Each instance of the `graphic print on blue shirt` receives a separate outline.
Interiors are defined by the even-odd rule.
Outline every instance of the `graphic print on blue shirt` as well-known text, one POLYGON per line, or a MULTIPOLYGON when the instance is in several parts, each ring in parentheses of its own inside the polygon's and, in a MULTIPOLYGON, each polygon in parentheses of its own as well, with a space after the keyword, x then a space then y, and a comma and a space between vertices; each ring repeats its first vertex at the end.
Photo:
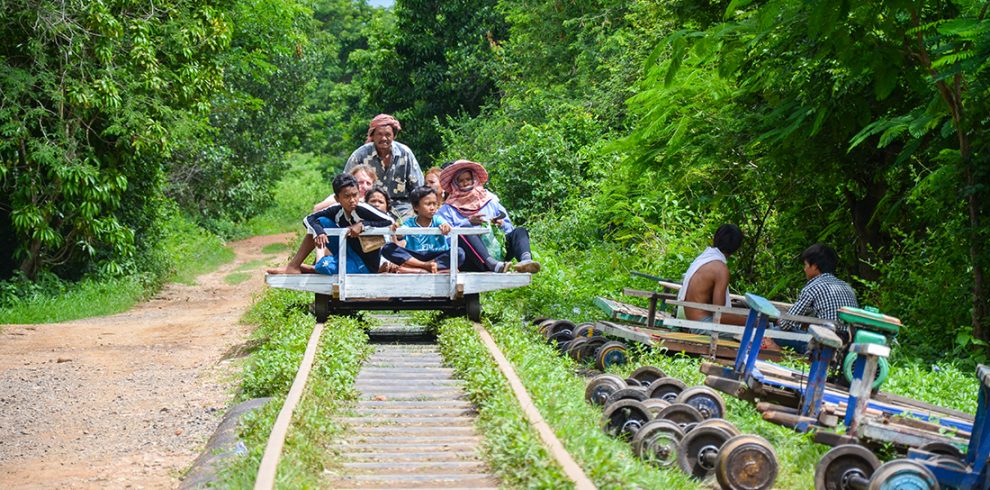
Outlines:
MULTIPOLYGON (((422 252, 437 252, 450 250, 449 238, 442 235, 406 235, 405 237, 407 250, 422 252)), ((434 215, 428 228, 438 228, 447 221, 437 215, 434 215)), ((410 217, 403 222, 401 226, 413 228, 424 228, 416 222, 416 217, 410 217)))

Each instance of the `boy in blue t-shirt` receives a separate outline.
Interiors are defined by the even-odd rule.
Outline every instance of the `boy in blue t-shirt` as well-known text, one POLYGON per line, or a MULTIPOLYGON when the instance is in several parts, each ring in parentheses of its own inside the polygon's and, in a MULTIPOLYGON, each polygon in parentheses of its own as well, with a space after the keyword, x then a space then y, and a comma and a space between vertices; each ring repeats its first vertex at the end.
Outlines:
MULTIPOLYGON (((449 237, 438 235, 405 235, 405 247, 392 242, 386 244, 382 250, 382 256, 388 260, 401 266, 416 268, 428 272, 435 273, 439 270, 450 270, 450 246, 449 237)), ((450 225, 442 218, 435 214, 440 205, 435 189, 427 186, 419 186, 409 194, 409 199, 417 216, 408 218, 401 225, 407 227, 439 228, 443 235, 447 235, 451 229, 450 225)), ((462 250, 458 250, 458 267, 463 260, 464 254, 462 250)), ((394 224, 393 229, 398 226, 394 224)))

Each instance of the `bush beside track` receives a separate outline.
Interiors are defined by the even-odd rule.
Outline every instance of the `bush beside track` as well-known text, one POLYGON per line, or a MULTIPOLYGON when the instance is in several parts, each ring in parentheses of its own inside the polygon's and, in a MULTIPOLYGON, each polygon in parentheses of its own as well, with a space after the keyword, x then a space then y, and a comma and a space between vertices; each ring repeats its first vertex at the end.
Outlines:
MULTIPOLYGON (((269 434, 301 361, 315 321, 309 311, 313 295, 284 290, 268 289, 255 305, 245 320, 259 325, 253 336, 259 345, 246 365, 239 399, 272 396, 273 400, 260 410, 246 415, 242 421, 239 434, 248 451, 247 455, 234 460, 222 470, 217 488, 252 488, 269 434)), ((322 336, 316 359, 302 400, 294 413, 279 466, 276 486, 280 488, 311 488, 319 486, 326 463, 338 460, 328 452, 329 442, 343 433, 343 426, 333 417, 357 396, 353 387, 354 379, 369 351, 367 334, 363 326, 354 319, 331 317, 322 336)))

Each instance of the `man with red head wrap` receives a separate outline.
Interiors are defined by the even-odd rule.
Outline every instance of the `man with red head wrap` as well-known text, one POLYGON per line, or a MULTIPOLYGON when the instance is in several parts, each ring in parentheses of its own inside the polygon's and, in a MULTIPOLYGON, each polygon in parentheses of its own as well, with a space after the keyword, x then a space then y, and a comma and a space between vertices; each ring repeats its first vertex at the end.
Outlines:
POLYGON ((372 119, 369 125, 366 143, 354 151, 346 163, 344 171, 348 172, 353 167, 361 164, 368 165, 375 169, 379 180, 388 192, 393 204, 393 208, 401 217, 412 216, 413 212, 409 200, 409 194, 414 188, 424 185, 424 177, 414 153, 405 145, 394 140, 401 127, 399 121, 389 114, 379 114, 372 119))

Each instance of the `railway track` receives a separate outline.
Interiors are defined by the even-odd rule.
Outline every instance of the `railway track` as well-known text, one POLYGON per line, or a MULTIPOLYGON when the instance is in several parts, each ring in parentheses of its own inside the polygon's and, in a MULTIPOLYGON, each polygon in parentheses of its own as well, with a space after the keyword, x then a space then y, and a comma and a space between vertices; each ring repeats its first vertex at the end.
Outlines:
POLYGON ((436 345, 421 338, 418 331, 404 325, 404 317, 382 317, 387 323, 371 332, 374 351, 356 378, 354 387, 361 393, 353 412, 343 419, 349 428, 348 433, 334 448, 341 456, 343 471, 329 482, 332 488, 390 489, 401 488, 497 488, 499 483, 480 456, 481 435, 475 430, 476 409, 468 400, 461 381, 454 378, 452 369, 445 367, 436 345))
MULTIPOLYGON (((454 378, 452 369, 445 366, 433 336, 422 327, 410 326, 406 317, 395 315, 375 315, 383 324, 369 331, 374 351, 354 380, 360 396, 352 408, 338 415, 348 430, 331 448, 340 456, 326 476, 328 487, 342 489, 458 488, 484 489, 498 488, 501 484, 481 456, 480 448, 484 437, 475 428, 476 408, 468 399, 461 380, 454 378)), ((476 328, 512 387, 529 420, 564 471, 580 490, 594 487, 542 420, 508 363, 482 327, 476 323, 476 328)), ((292 392, 301 392, 313 362, 313 353, 308 350, 273 429, 255 483, 255 490, 273 488, 275 471, 291 417, 298 399, 292 392)), ((310 340, 311 351, 318 345, 322 324, 318 324, 310 340)))

